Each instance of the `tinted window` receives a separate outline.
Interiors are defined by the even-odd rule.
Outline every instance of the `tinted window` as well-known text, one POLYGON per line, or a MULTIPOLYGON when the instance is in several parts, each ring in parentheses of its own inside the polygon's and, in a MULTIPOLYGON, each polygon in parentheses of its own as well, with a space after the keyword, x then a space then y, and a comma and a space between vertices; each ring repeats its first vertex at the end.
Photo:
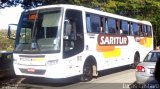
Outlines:
POLYGON ((101 22, 100 16, 93 14, 87 14, 86 16, 86 20, 87 32, 99 33, 100 32, 100 28, 101 24, 100 26, 101 22))
POLYGON ((147 26, 147 30, 148 36, 152 36, 152 34, 151 27, 149 26, 147 26))
POLYGON ((109 33, 114 34, 112 33, 116 33, 116 20, 112 18, 108 18, 108 29, 109 33))
POLYGON ((142 33, 143 32, 147 33, 146 32, 146 25, 143 25, 142 33))
POLYGON ((123 33, 124 34, 128 35, 129 31, 129 29, 128 22, 124 21, 122 21, 121 25, 123 33))
POLYGON ((144 60, 144 62, 156 62, 160 56, 160 52, 151 52, 149 53, 148 53, 144 60))
POLYGON ((100 17, 97 15, 90 15, 91 17, 91 24, 92 32, 97 32, 95 33, 100 32, 100 17))
POLYGON ((138 35, 138 24, 137 23, 133 23, 132 27, 133 29, 133 33, 134 35, 138 35))
POLYGON ((91 32, 91 20, 89 19, 91 19, 89 15, 87 15, 86 20, 87 32, 91 32))
POLYGON ((142 29, 143 36, 147 36, 147 27, 148 26, 144 25, 143 24, 142 29))
MULTIPOLYGON (((63 47, 63 57, 64 59, 75 55, 83 51, 84 45, 83 29, 83 27, 82 12, 78 10, 67 9, 69 10, 66 10, 65 18, 64 27, 64 32, 63 47)), ((86 19, 88 22, 87 27, 89 32, 90 30, 90 18, 89 16, 85 17, 88 19, 86 19)))

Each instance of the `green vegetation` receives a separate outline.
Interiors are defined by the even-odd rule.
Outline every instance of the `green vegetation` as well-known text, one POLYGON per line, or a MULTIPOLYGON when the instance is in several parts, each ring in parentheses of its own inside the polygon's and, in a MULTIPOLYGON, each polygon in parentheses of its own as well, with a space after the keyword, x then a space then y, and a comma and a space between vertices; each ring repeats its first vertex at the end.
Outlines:
POLYGON ((12 40, 7 38, 7 30, 0 30, 0 51, 4 50, 8 51, 12 51, 13 50, 14 44, 13 45, 14 41, 12 40))

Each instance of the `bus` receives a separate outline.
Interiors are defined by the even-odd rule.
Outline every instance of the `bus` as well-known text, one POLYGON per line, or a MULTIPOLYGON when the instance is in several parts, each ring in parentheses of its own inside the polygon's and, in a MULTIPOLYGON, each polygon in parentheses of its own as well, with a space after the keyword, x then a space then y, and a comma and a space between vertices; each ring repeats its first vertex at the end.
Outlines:
MULTIPOLYGON (((15 47, 13 53, 13 62, 15 74, 18 75, 36 77, 46 78, 53 79, 64 79, 76 76, 80 76, 80 81, 90 81, 94 76, 98 76, 98 72, 100 71, 127 65, 131 65, 134 67, 143 60, 144 56, 151 50, 153 50, 153 36, 152 25, 149 21, 138 20, 127 17, 114 14, 102 11, 81 6, 72 5, 64 4, 59 4, 55 5, 41 6, 22 12, 17 28, 15 38, 15 47)), ((11 38, 11 31, 12 30, 8 29, 8 37, 11 38)), ((9 24, 9 28, 11 27, 9 24)))

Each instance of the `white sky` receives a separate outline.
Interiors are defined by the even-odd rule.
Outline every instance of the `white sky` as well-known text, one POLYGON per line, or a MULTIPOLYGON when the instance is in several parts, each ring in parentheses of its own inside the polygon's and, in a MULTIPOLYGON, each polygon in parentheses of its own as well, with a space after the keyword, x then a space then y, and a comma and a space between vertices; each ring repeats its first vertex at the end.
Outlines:
POLYGON ((18 23, 20 16, 20 15, 23 10, 20 6, 16 6, 18 7, 13 7, 2 9, 0 9, 0 29, 7 29, 8 28, 8 24, 18 24, 18 23))

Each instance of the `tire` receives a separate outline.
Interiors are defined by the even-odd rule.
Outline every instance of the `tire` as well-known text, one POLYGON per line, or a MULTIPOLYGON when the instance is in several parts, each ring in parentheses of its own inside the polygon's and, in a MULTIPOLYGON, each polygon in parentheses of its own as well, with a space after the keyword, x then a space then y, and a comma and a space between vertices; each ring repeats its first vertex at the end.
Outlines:
POLYGON ((137 54, 135 54, 134 59, 134 64, 133 62, 132 67, 134 70, 139 63, 140 63, 140 56, 137 54))
POLYGON ((86 62, 84 65, 83 70, 83 74, 81 76, 81 80, 80 78, 81 82, 86 82, 92 80, 93 77, 92 76, 93 73, 92 64, 89 64, 89 62, 86 62))

